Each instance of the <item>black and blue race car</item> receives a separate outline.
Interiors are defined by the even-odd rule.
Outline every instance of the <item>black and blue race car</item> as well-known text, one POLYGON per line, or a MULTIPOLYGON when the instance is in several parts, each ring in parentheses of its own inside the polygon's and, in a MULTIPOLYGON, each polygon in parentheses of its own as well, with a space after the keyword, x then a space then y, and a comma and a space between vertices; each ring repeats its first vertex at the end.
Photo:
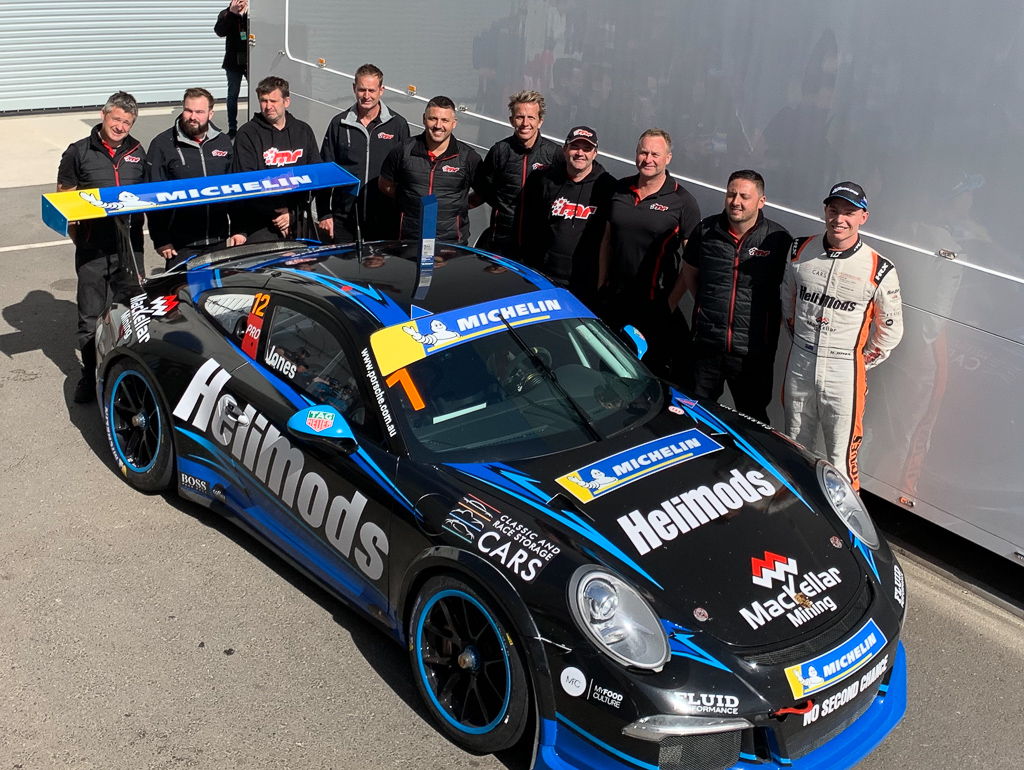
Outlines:
POLYGON ((111 307, 97 332, 99 404, 115 464, 130 484, 148 493, 170 489, 233 520, 325 588, 362 612, 407 649, 415 682, 440 731, 468 751, 485 753, 529 743, 536 768, 835 768, 851 766, 873 749, 902 717, 906 704, 906 661, 900 638, 906 591, 901 568, 843 475, 768 427, 714 404, 699 403, 649 373, 633 351, 572 295, 514 261, 465 247, 396 242, 338 246, 279 241, 204 254, 147 281, 137 294, 111 307))

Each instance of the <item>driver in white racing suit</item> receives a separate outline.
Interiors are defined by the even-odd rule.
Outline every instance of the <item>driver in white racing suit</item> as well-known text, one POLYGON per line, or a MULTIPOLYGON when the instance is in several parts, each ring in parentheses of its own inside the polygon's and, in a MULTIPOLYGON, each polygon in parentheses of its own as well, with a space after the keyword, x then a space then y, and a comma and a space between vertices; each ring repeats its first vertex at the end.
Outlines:
POLYGON ((900 286, 894 265, 860 240, 859 229, 868 220, 868 202, 862 187, 850 181, 834 185, 825 200, 825 235, 798 238, 792 246, 781 289, 783 316, 793 341, 784 386, 785 429, 788 436, 813 450, 820 424, 825 441, 825 457, 848 476, 855 489, 859 489, 858 454, 863 435, 863 411, 867 392, 866 371, 884 360, 901 340, 903 329, 900 286))

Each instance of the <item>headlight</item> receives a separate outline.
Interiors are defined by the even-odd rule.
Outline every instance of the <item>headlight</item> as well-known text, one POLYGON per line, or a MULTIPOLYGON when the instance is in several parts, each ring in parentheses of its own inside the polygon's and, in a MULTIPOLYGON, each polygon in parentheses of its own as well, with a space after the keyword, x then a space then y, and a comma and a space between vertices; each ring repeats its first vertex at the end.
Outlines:
POLYGON ((647 603, 634 588, 613 574, 591 566, 586 566, 577 570, 570 582, 569 591, 570 608, 575 620, 584 633, 596 642, 598 647, 620 663, 645 669, 659 669, 668 661, 669 651, 666 636, 656 616, 647 603))
POLYGON ((818 460, 817 469, 819 482, 832 508, 849 529, 872 550, 878 549, 880 541, 874 525, 859 496, 844 475, 829 463, 818 460))

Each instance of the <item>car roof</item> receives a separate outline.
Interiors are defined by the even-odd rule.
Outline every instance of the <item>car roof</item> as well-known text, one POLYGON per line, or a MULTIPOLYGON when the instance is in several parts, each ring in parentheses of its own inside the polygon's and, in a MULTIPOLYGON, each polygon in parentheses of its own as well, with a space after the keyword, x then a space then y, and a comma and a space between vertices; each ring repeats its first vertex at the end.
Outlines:
POLYGON ((360 251, 353 247, 330 247, 316 246, 290 250, 285 254, 253 264, 251 255, 246 258, 248 271, 271 274, 271 281, 266 288, 299 290, 323 297, 344 296, 356 301, 381 327, 408 321, 412 317, 438 313, 554 287, 544 276, 514 261, 467 247, 444 244, 437 247, 427 291, 419 298, 415 297, 419 283, 419 251, 417 242, 384 242, 365 244, 360 251))

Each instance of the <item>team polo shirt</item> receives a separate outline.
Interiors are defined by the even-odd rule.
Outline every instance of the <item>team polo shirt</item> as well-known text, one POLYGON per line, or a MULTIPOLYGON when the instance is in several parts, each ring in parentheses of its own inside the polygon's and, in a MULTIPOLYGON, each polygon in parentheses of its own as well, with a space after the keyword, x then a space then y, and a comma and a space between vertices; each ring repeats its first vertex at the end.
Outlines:
POLYGON ((633 292, 652 299, 660 292, 670 290, 678 272, 678 254, 681 244, 700 221, 699 207, 694 197, 669 175, 656 193, 641 200, 637 193, 638 174, 618 181, 609 206, 609 222, 611 226, 611 258, 609 268, 609 281, 615 290, 633 292))

